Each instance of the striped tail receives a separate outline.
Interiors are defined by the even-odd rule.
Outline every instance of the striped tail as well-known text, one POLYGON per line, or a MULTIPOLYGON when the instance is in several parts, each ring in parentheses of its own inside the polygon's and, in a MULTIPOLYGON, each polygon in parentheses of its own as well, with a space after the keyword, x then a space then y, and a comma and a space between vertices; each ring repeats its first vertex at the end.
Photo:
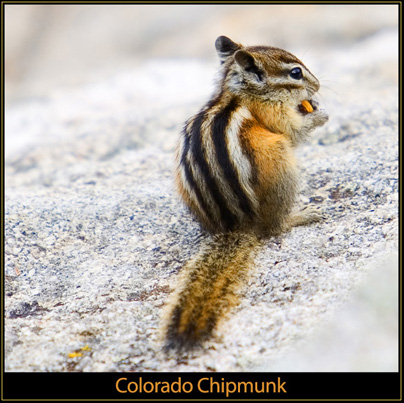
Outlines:
POLYGON ((198 255, 187 263, 181 272, 179 284, 167 308, 165 323, 163 328, 165 340, 165 351, 174 350, 179 352, 192 349, 201 345, 201 343, 210 337, 218 322, 230 308, 237 304, 237 293, 242 285, 247 281, 249 272, 259 244, 259 240, 254 234, 228 233, 215 235, 210 243, 200 251, 198 255))

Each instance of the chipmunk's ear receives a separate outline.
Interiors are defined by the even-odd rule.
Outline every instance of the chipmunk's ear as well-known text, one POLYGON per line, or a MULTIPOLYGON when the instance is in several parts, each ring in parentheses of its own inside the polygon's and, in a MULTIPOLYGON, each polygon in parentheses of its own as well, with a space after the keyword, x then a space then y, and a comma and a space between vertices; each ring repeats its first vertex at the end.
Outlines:
POLYGON ((236 51, 242 48, 242 45, 236 43, 232 41, 232 40, 225 36, 221 36, 216 39, 215 44, 216 49, 220 59, 221 64, 223 64, 229 56, 233 55, 236 51))
POLYGON ((243 49, 241 49, 236 51, 234 55, 235 60, 240 67, 246 72, 254 74, 259 81, 262 81, 263 77, 263 72, 258 66, 252 54, 247 51, 243 49))
POLYGON ((244 50, 238 50, 235 54, 235 59, 238 65, 239 64, 244 70, 248 70, 247 71, 255 66, 255 62, 254 58, 248 51, 244 50))

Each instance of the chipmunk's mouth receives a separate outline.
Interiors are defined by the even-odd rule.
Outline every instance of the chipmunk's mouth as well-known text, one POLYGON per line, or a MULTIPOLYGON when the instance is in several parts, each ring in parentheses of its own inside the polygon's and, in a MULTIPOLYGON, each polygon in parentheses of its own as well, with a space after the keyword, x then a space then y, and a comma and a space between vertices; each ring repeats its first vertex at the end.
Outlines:
POLYGON ((305 115, 314 111, 317 110, 317 102, 316 102, 312 100, 303 100, 299 105, 298 103, 298 108, 299 112, 305 115))

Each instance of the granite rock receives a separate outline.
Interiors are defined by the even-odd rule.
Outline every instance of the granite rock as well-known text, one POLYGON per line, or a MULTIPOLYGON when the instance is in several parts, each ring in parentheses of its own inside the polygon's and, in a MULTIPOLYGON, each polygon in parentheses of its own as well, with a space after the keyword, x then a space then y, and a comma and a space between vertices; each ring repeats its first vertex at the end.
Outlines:
POLYGON ((206 239, 174 191, 172 171, 175 145, 184 121, 199 109, 211 92, 216 63, 193 59, 151 60, 100 81, 53 92, 40 98, 32 97, 7 109, 6 125, 5 268, 5 367, 6 371, 232 371, 309 370, 315 364, 316 370, 364 370, 397 370, 397 306, 398 191, 398 125, 397 28, 387 28, 324 53, 312 50, 310 69, 319 76, 326 75, 338 84, 322 81, 321 100, 331 115, 328 124, 314 132, 310 140, 297 151, 302 183, 299 204, 316 204, 324 213, 324 221, 268 240, 258 256, 248 285, 236 307, 203 348, 178 359, 163 356, 159 339, 160 314, 166 300, 176 283, 176 273, 206 239), (350 355, 332 354, 327 365, 321 366, 323 354, 341 347, 339 335, 349 335, 350 355), (377 319, 384 319, 382 329, 377 319), (369 280, 375 276, 382 282, 369 280))

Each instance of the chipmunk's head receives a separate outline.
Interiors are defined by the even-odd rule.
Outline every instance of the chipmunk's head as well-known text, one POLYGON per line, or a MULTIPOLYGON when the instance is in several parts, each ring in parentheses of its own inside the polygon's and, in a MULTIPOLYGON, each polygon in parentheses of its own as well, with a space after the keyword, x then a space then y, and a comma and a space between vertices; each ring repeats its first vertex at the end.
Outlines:
POLYGON ((292 99, 299 102, 312 97, 319 89, 320 85, 317 79, 297 57, 290 53, 279 48, 264 46, 255 46, 245 47, 224 36, 219 36, 215 43, 222 67, 222 85, 231 92, 238 95, 248 97, 257 97, 264 101, 286 102, 292 99))

